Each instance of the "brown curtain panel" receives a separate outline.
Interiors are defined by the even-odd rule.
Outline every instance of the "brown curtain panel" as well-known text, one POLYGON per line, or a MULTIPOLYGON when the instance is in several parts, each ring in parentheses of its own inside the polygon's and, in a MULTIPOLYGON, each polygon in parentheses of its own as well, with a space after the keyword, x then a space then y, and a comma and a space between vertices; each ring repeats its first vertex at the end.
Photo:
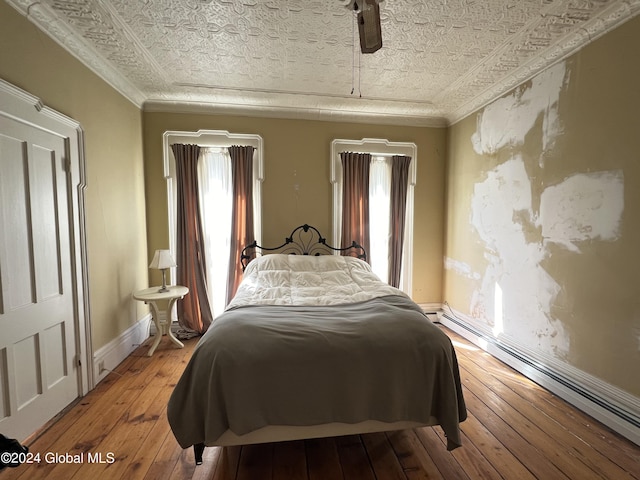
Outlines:
POLYGON ((354 240, 362 245, 368 255, 370 254, 369 209, 369 178, 371 155, 367 153, 341 152, 341 157, 343 177, 342 206, 342 221, 341 244, 342 248, 350 246, 354 240))
POLYGON ((400 283, 406 212, 406 200, 408 185, 408 175, 411 157, 405 156, 393 156, 392 161, 391 187, 390 198, 390 227, 389 250, 389 274, 388 283, 392 286, 399 287, 400 283))
POLYGON ((184 328, 202 334, 207 330, 212 321, 212 313, 208 296, 205 265, 205 258, 201 217, 199 202, 199 194, 197 169, 200 147, 196 145, 180 144, 172 144, 176 166, 177 188, 177 283, 189 287, 189 292, 181 301, 177 303, 179 323, 184 328))
POLYGON ((242 271, 240 260, 242 249, 254 240, 253 193, 253 160, 254 146, 230 146, 229 150, 232 168, 233 198, 232 226, 230 248, 230 260, 227 293, 227 303, 229 303, 235 294, 242 277, 242 271))

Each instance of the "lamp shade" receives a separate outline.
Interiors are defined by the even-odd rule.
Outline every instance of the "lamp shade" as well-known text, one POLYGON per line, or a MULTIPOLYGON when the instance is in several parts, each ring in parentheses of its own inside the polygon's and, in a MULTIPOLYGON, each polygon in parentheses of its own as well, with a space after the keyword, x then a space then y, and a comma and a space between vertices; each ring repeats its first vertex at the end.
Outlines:
POLYGON ((170 252, 170 250, 156 250, 153 258, 148 268, 161 269, 160 270, 177 266, 175 261, 170 252))

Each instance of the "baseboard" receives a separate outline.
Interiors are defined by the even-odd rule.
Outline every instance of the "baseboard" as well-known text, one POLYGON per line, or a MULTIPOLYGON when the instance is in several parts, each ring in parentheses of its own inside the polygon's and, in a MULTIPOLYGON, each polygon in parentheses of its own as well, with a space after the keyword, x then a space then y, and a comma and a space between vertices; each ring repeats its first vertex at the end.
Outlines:
POLYGON ((554 358, 548 358, 521 345, 495 338, 490 331, 484 331, 481 325, 461 313, 452 310, 438 313, 440 323, 457 333, 529 378, 636 444, 640 446, 640 398, 634 396, 554 358))
POLYGON ((94 378, 97 384, 103 379, 149 337, 149 325, 151 323, 151 314, 149 313, 125 331, 118 337, 94 352, 93 361, 94 378))

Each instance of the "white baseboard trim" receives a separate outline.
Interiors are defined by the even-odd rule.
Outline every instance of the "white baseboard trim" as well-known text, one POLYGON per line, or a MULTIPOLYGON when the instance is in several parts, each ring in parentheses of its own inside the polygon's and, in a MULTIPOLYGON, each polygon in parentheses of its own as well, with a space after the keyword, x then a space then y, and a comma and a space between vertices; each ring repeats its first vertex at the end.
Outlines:
POLYGON ((440 323, 468 340, 529 378, 636 444, 640 446, 640 399, 620 389, 554 358, 546 358, 542 355, 516 343, 495 338, 490 331, 486 331, 472 319, 459 312, 449 310, 438 314, 440 323))
POLYGON ((95 383, 99 383, 140 345, 149 337, 149 325, 151 323, 151 314, 149 313, 125 331, 119 336, 93 353, 93 367, 95 383))

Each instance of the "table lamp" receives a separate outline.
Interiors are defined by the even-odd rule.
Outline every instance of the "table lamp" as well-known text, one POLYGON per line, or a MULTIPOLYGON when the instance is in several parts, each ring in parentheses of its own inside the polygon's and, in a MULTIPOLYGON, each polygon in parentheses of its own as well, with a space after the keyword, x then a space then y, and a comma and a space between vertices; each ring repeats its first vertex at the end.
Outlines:
POLYGON ((168 291, 166 284, 166 269, 177 266, 175 261, 172 256, 169 250, 156 250, 153 258, 148 268, 158 269, 162 271, 162 288, 158 291, 159 293, 168 291))

